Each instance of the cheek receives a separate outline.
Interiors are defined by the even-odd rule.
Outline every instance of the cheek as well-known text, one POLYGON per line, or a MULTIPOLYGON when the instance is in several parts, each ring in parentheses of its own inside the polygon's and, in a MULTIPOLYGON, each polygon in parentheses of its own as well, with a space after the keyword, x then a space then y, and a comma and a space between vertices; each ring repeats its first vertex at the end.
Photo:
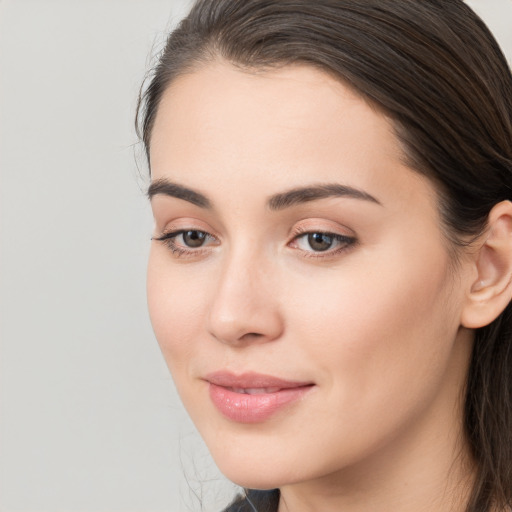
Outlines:
POLYGON ((186 272, 181 272, 179 266, 169 264, 168 255, 164 254, 160 247, 151 248, 148 267, 147 282, 147 293, 149 313, 154 332, 168 366, 174 377, 178 377, 177 373, 184 368, 183 363, 192 358, 203 327, 202 314, 204 307, 205 295, 204 290, 197 290, 197 282, 189 279, 186 272))
POLYGON ((289 302, 294 302, 289 314, 295 316, 289 322, 309 359, 315 360, 332 386, 338 385, 340 379, 348 395, 359 396, 363 393, 376 397, 386 388, 395 387, 402 393, 409 381, 424 372, 426 379, 436 379, 435 369, 441 372, 451 350, 458 326, 456 309, 457 305, 447 278, 450 269, 448 257, 443 250, 420 250, 408 251, 381 253, 377 259, 361 259, 316 281, 313 287, 306 277, 289 288, 289 302))
MULTIPOLYGON (((308 415, 316 440, 315 451, 333 454, 326 463, 335 467, 341 460, 350 463, 389 440, 398 438, 403 428, 429 408, 448 387, 458 323, 456 319, 457 300, 446 278, 449 273, 449 261, 443 252, 426 251, 424 257, 408 258, 395 254, 374 260, 372 265, 353 266, 315 281, 315 286, 305 277, 288 286, 286 300, 294 305, 287 310, 293 349, 301 354, 300 359, 314 368, 322 399, 313 405, 308 415)), ((450 401, 449 412, 454 407, 450 401)))

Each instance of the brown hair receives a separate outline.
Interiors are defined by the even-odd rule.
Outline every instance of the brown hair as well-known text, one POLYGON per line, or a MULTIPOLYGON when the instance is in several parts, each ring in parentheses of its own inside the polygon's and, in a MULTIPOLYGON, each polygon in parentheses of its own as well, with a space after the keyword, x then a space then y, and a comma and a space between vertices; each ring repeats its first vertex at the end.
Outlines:
MULTIPOLYGON (((469 236, 476 236, 484 230, 490 210, 498 202, 512 198, 512 77, 506 61, 495 40, 481 19, 461 0, 254 0, 198 0, 190 13, 171 34, 156 66, 149 77, 149 85, 140 96, 136 123, 149 160, 152 127, 163 93, 174 79, 216 58, 221 58, 243 68, 267 68, 303 62, 321 69, 354 88, 363 98, 376 105, 392 119, 409 166, 433 180, 438 187, 445 232, 455 248, 469 236)), ((485 512, 512 504, 512 308, 511 304, 491 325, 476 331, 472 360, 467 380, 464 419, 466 436, 478 466, 478 474, 466 512, 485 512)))

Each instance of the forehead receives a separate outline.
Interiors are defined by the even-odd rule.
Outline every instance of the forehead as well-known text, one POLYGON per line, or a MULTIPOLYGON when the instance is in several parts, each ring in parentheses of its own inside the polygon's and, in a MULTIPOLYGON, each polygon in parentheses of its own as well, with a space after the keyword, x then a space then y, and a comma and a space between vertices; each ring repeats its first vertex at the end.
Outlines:
POLYGON ((164 177, 195 187, 221 184, 236 191, 248 183, 269 184, 268 195, 276 190, 317 182, 338 182, 366 189, 371 194, 381 186, 403 188, 405 181, 419 181, 428 188, 427 183, 403 164, 403 155, 391 122, 383 113, 370 105, 349 87, 322 71, 308 65, 294 65, 266 71, 243 71, 226 62, 214 62, 176 79, 167 89, 160 104, 153 129, 150 152, 153 178, 158 179, 164 177))
POLYGON ((186 137, 198 137, 196 142, 203 143, 216 137, 222 141, 222 137, 244 143, 250 138, 263 143, 271 138, 283 143, 293 131, 294 138, 302 134, 314 142, 324 143, 329 136, 344 136, 340 131, 344 128, 355 138, 359 135, 367 139, 373 136, 381 138, 381 149, 396 151, 398 147, 391 124, 387 118, 366 102, 349 87, 322 71, 310 66, 302 65, 288 66, 272 70, 240 70, 225 61, 211 63, 191 73, 180 76, 167 88, 158 109, 151 142, 151 149, 168 143, 173 138, 186 133, 186 137))

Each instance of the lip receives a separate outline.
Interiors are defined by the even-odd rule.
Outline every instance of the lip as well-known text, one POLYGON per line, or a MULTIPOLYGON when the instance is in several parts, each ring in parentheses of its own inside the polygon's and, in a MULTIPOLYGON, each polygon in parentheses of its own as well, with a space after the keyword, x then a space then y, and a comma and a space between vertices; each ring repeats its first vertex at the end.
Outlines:
POLYGON ((209 395, 214 406, 227 418, 235 422, 248 424, 264 422, 280 410, 299 400, 315 386, 313 382, 291 381, 272 376, 255 373, 246 373, 238 375, 222 371, 207 375, 205 379, 209 384, 209 395))

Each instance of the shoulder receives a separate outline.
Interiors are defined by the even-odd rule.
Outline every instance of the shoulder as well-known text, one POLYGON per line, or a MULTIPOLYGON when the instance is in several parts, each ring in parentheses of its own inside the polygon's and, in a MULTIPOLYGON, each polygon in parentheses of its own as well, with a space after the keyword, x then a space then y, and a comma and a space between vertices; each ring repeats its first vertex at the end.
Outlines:
POLYGON ((277 512, 279 497, 279 490, 274 490, 267 491, 253 490, 248 490, 243 494, 237 496, 233 502, 222 512, 277 512))

